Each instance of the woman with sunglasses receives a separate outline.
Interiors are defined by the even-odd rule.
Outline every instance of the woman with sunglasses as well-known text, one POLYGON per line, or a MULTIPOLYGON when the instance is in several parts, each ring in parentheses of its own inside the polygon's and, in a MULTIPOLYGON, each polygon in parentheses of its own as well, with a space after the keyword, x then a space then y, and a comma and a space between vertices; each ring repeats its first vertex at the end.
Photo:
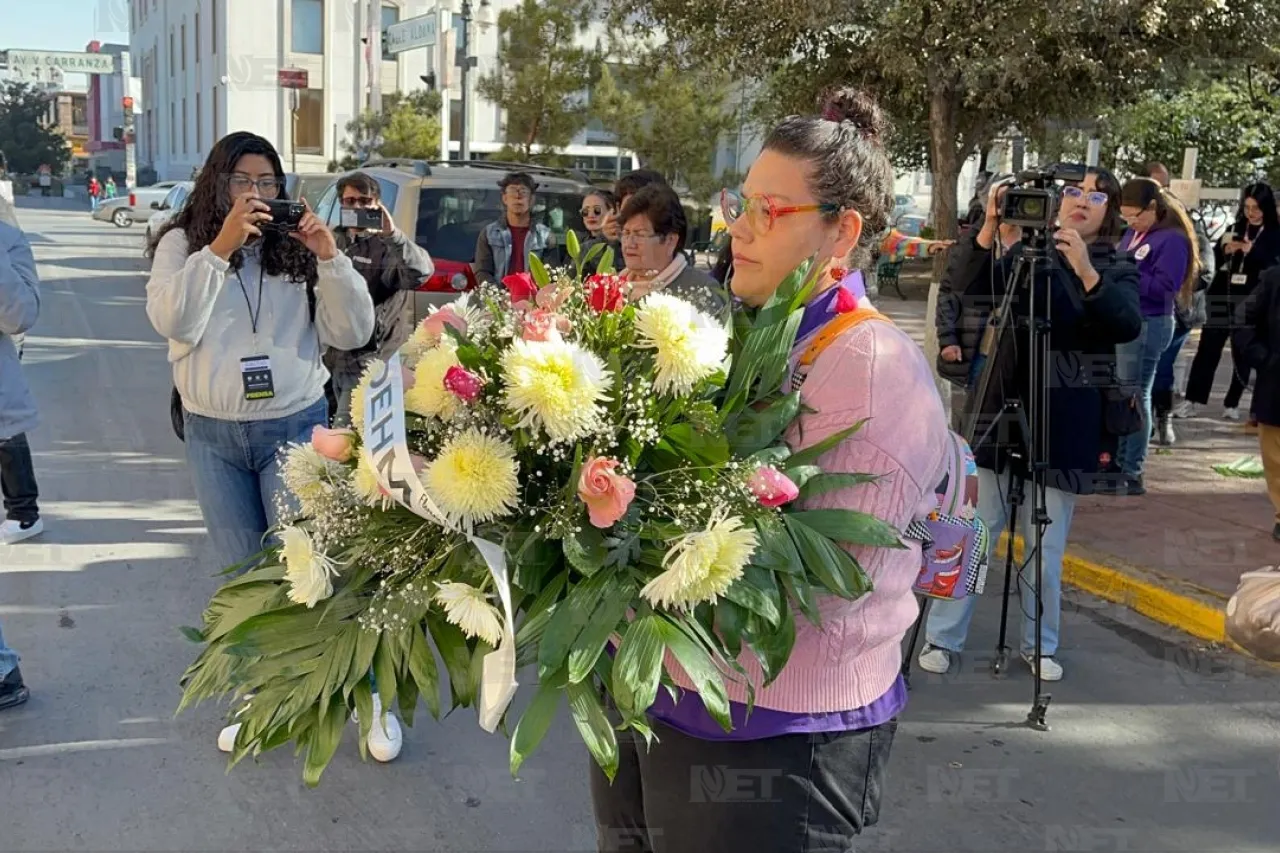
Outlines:
POLYGON ((631 195, 619 216, 622 256, 626 266, 621 275, 630 285, 630 300, 637 301, 652 292, 664 291, 689 301, 698 309, 714 316, 721 316, 728 309, 728 300, 715 280, 689 263, 684 251, 688 230, 687 219, 683 206, 674 190, 664 184, 651 184, 631 195))
POLYGON ((580 214, 587 232, 587 238, 583 242, 583 247, 588 248, 598 242, 614 244, 615 253, 620 253, 620 248, 616 246, 618 228, 616 216, 617 210, 616 200, 610 190, 596 189, 584 196, 580 214))
POLYGON ((1129 227, 1121 239, 1120 248, 1131 255, 1138 267, 1140 279, 1140 304, 1143 315, 1141 335, 1133 341, 1117 348, 1118 364, 1122 380, 1139 389, 1145 427, 1120 439, 1115 461, 1126 478, 1119 491, 1132 495, 1145 494, 1144 467, 1151 435, 1153 386, 1160 361, 1173 338, 1175 326, 1175 302, 1186 310, 1190 309, 1199 267, 1198 244, 1192 223, 1180 204, 1169 196, 1157 182, 1149 178, 1137 178, 1127 182, 1121 190, 1121 213, 1129 227))
MULTIPOLYGON (((778 853, 851 849, 854 836, 877 821, 896 721, 908 696, 900 674, 902 639, 919 612, 911 588, 921 564, 919 541, 900 549, 858 548, 852 551, 874 582, 874 590, 854 602, 831 597, 820 601, 821 628, 796 613, 796 637, 788 665, 765 687, 759 662, 746 652, 740 660, 755 688, 751 714, 744 684, 728 683, 734 729, 728 733, 712 720, 688 678, 677 672, 678 700, 661 691, 651 715, 654 740, 619 738, 619 768, 612 783, 592 764, 592 788, 600 851, 659 850, 675 853, 736 853, 747 849, 778 853)), ((875 103, 857 91, 841 91, 830 97, 821 116, 787 118, 769 134, 743 185, 742 196, 725 194, 725 214, 733 242, 732 290, 749 311, 764 306, 793 268, 814 257, 822 267, 821 289, 805 307, 788 387, 799 388, 804 412, 787 441, 804 448, 865 419, 866 426, 828 451, 819 462, 824 470, 881 475, 878 484, 833 491, 810 500, 809 507, 867 511, 902 529, 926 512, 950 455, 946 420, 926 358, 909 336, 888 322, 872 320, 842 330, 805 371, 798 364, 809 345, 837 314, 868 307, 860 276, 893 206, 893 171, 883 145, 884 119, 875 103)))
MULTIPOLYGON (((1049 361, 1045 383, 1049 423, 1028 423, 1030 430, 1046 430, 1046 506, 1050 521, 1042 535, 1043 585, 1037 598, 1033 573, 1020 573, 1022 609, 1021 656, 1035 670, 1035 601, 1041 605, 1039 674, 1046 681, 1061 680, 1064 669, 1055 657, 1059 644, 1062 564, 1077 496, 1109 489, 1106 473, 1120 437, 1107 432, 1105 386, 1116 386, 1116 346, 1136 339, 1141 331, 1137 270, 1115 246, 1124 226, 1120 217, 1120 184, 1108 171, 1093 167, 1080 184, 1063 187, 1057 227, 1052 233, 1051 259, 1031 286, 1048 295, 1049 361)), ((1004 419, 1011 399, 1029 405, 1031 379, 1028 362, 1028 298, 1015 293, 1012 309, 1016 324, 992 344, 983 368, 992 377, 982 398, 972 388, 965 411, 978 425, 970 439, 979 469, 979 516, 989 527, 992 562, 1008 517, 1010 485, 1020 478, 1029 499, 1031 488, 1025 464, 1014 452, 1022 450, 1020 425, 1004 419)), ((1005 183, 991 186, 982 229, 965 235, 953 250, 954 289, 969 301, 999 307, 1016 263, 1025 251, 1021 242, 995 260, 1005 183)), ((935 601, 930 608, 920 666, 929 673, 944 674, 964 647, 977 596, 954 601, 935 601)), ((1025 506, 1020 514, 1023 540, 1032 540, 1032 516, 1025 506)))

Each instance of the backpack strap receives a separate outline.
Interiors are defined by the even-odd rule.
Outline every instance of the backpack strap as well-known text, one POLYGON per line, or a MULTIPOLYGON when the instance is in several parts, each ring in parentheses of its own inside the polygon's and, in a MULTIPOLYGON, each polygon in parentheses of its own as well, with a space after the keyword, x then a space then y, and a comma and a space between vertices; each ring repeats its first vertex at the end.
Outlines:
POLYGON ((840 335, 864 321, 871 320, 879 320, 892 324, 892 319, 873 308, 859 308, 851 312, 837 315, 823 326, 808 345, 797 363, 805 368, 811 366, 820 354, 840 335))

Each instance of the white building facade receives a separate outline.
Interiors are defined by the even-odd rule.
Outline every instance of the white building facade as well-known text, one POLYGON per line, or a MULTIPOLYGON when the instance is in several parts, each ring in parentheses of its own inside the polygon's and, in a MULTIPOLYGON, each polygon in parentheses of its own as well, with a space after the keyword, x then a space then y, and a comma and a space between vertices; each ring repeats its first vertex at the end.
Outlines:
MULTIPOLYGON (((346 124, 368 107, 370 89, 365 43, 370 3, 365 0, 130 0, 132 71, 140 79, 142 111, 136 127, 138 167, 152 166, 160 179, 186 179, 202 162, 215 141, 230 131, 249 130, 274 142, 287 168, 303 173, 324 172, 331 161, 342 159, 346 124), (291 124, 291 92, 277 84, 280 69, 305 69, 309 85, 297 93, 296 151, 291 124)), ((470 74, 470 137, 473 156, 496 152, 504 143, 502 111, 475 93, 476 81, 496 66, 498 27, 472 23, 470 53, 478 59, 470 74)), ((383 56, 380 79, 382 93, 424 89, 423 76, 436 69, 436 47, 383 56)), ((381 0, 379 29, 435 10, 436 0, 381 0)), ((605 161, 618 158, 617 148, 584 134, 565 152, 574 157, 605 161)), ((450 83, 450 146, 456 158, 461 134, 460 68, 452 68, 450 83)), ((491 15, 495 22, 501 9, 517 5, 520 0, 492 0, 491 15)), ((454 30, 462 26, 461 17, 451 16, 454 30)))

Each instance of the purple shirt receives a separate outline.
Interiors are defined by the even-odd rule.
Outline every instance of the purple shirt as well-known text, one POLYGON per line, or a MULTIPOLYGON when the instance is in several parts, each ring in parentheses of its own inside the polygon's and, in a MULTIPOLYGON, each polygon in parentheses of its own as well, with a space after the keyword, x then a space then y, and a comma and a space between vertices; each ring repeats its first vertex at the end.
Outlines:
POLYGON ((1121 238, 1120 249, 1131 256, 1138 268, 1140 279, 1140 309, 1143 317, 1156 317, 1171 316, 1174 311, 1174 300, 1182 285, 1192 259, 1190 247, 1185 235, 1177 228, 1167 227, 1148 232, 1135 244, 1138 235, 1130 228, 1121 238))
MULTIPOLYGON (((691 691, 680 691, 679 701, 673 701, 666 689, 660 689, 655 703, 648 712, 651 717, 690 737, 713 741, 748 741, 792 734, 862 730, 883 724, 900 714, 907 704, 907 689, 900 674, 886 693, 866 706, 844 711, 821 713, 791 713, 756 706, 748 716, 746 704, 729 702, 733 730, 727 733, 710 715, 699 696, 691 691)), ((861 271, 854 271, 833 288, 819 295, 806 306, 797 335, 798 342, 808 338, 838 313, 836 305, 842 289, 862 304, 866 297, 861 271)))

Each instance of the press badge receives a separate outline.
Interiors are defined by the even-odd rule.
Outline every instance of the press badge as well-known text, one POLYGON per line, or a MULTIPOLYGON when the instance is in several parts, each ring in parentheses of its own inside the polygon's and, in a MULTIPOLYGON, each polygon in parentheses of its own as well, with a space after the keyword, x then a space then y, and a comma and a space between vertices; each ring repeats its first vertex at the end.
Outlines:
POLYGON ((1236 273, 1231 276, 1230 283, 1238 286, 1247 284, 1248 276, 1244 273, 1236 273))
POLYGON ((241 359, 242 380, 246 400, 270 399, 274 397, 274 384, 268 356, 263 355, 241 359))

